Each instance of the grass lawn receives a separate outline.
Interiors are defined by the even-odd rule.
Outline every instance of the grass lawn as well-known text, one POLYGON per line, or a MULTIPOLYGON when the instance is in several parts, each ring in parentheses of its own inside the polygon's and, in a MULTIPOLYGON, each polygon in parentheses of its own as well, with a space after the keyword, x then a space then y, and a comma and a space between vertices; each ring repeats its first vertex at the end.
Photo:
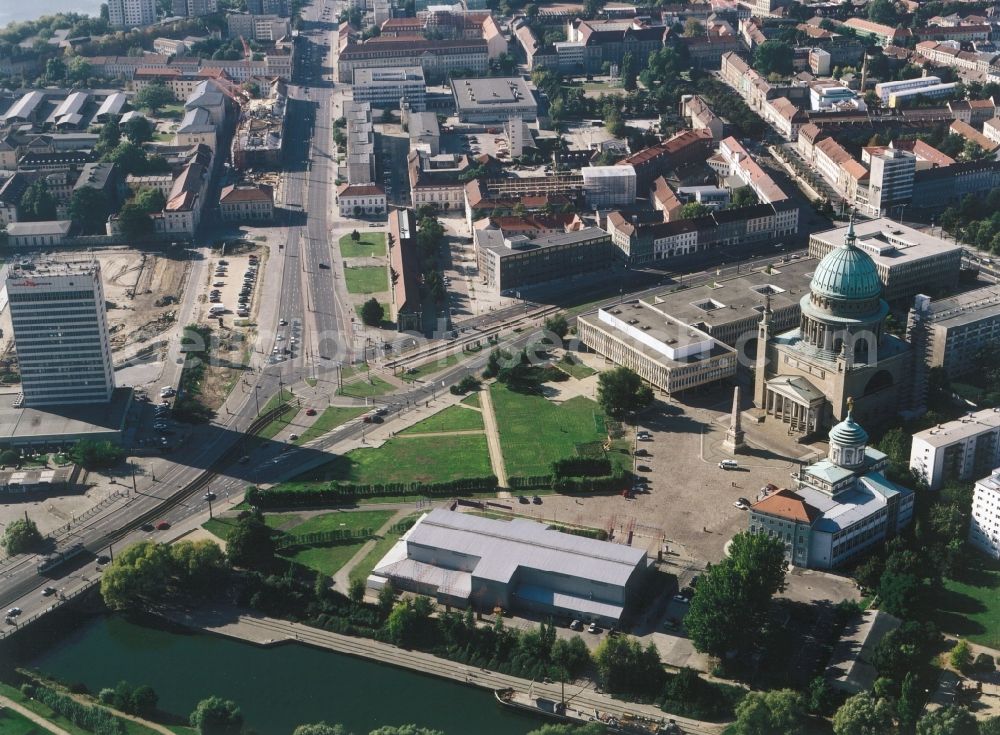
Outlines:
POLYGON ((379 448, 366 448, 353 450, 302 476, 297 480, 286 483, 282 487, 311 487, 316 481, 347 480, 364 484, 415 482, 426 483, 448 481, 468 477, 482 477, 492 474, 485 435, 460 435, 452 437, 446 442, 437 437, 416 437, 404 439, 391 439, 379 448))
POLYGON ((0 733, 7 735, 47 735, 50 731, 37 725, 27 718, 20 714, 11 710, 4 709, 0 709, 0 733))
MULTIPOLYGON (((75 725, 67 719, 57 714, 48 706, 24 696, 18 688, 0 682, 0 693, 69 733, 73 735, 93 735, 88 731, 75 725)), ((6 735, 7 730, 0 728, 0 732, 6 735)), ((0 720, 0 725, 4 724, 4 720, 0 720)), ((40 732, 49 733, 48 729, 40 732)))
POLYGON ((992 648, 1000 648, 1000 563, 988 560, 975 554, 971 554, 972 559, 959 580, 945 579, 944 588, 934 597, 939 603, 931 619, 945 632, 967 638, 971 641, 992 648))
POLYGON ((477 391, 467 396, 466 398, 462 399, 461 403, 467 405, 479 408, 481 407, 480 399, 477 391))
POLYGON ((385 234, 381 232, 364 232, 358 241, 353 240, 350 233, 343 236, 338 240, 342 257, 373 257, 386 255, 386 241, 385 234))
POLYGON ((581 363, 576 357, 572 357, 572 365, 567 361, 568 355, 561 360, 555 363, 555 366, 572 377, 578 379, 582 379, 590 376, 596 373, 595 370, 581 363))
POLYGON ((475 430, 484 430, 483 415, 479 412, 457 406, 451 406, 398 433, 405 435, 440 432, 475 430))
POLYGON ((367 411, 366 407, 343 407, 329 406, 316 419, 314 423, 301 434, 299 439, 295 440, 294 444, 301 445, 313 440, 367 411))
MULTIPOLYGON (((375 566, 385 555, 399 539, 402 534, 389 531, 377 541, 375 545, 369 552, 351 571, 349 576, 352 581, 356 579, 366 580, 369 575, 375 566)), ((419 513, 406 517, 414 519, 419 517, 419 513)), ((407 520, 404 517, 400 522, 407 520)))
POLYGON ((380 266, 365 266, 363 267, 353 267, 345 269, 345 279, 347 291, 354 294, 367 294, 388 292, 389 288, 387 269, 380 266))
POLYGON ((376 531, 393 515, 393 511, 374 510, 376 511, 355 511, 333 512, 313 516, 287 530, 289 534, 302 536, 306 534, 345 529, 349 530, 372 529, 376 531))
POLYGON ((347 542, 348 543, 327 544, 305 547, 297 547, 287 553, 278 552, 280 555, 292 562, 330 576, 336 574, 360 549, 364 545, 365 541, 347 542))
MULTIPOLYGON (((236 517, 217 517, 209 520, 202 524, 202 528, 224 541, 227 540, 229 534, 236 523, 236 517)), ((284 526, 294 526, 301 522, 301 516, 293 513, 270 513, 264 515, 265 523, 271 529, 282 530, 284 526)))
POLYGON ((451 354, 442 359, 437 359, 413 369, 413 372, 406 371, 398 377, 405 381, 412 382, 424 379, 426 376, 431 375, 455 364, 464 356, 460 353, 451 354))
POLYGON ((345 385, 337 391, 337 395, 356 397, 372 397, 384 395, 393 391, 396 388, 391 384, 381 379, 375 375, 371 375, 369 379, 362 379, 345 385))
POLYGON ((498 383, 491 386, 491 395, 497 418, 501 446, 507 471, 511 475, 534 476, 548 474, 551 470, 551 463, 556 460, 577 455, 577 445, 606 440, 597 403, 585 397, 575 397, 561 404, 555 404, 540 396, 517 393, 498 383))

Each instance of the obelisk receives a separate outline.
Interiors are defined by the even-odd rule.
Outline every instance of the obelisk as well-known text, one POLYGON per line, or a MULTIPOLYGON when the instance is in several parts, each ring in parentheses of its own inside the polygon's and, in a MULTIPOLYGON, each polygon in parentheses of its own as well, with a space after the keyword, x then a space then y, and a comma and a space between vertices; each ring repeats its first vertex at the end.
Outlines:
POLYGON ((727 431, 725 439, 723 443, 723 448, 730 453, 736 454, 742 451, 744 447, 744 433, 741 427, 740 402, 740 389, 737 385, 734 389, 730 428, 727 431))

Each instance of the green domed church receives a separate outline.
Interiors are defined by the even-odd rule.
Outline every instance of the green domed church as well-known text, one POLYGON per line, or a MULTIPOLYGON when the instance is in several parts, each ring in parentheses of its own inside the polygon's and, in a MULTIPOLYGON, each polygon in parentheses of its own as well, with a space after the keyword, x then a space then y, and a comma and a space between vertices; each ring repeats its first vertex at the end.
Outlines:
POLYGON ((844 244, 827 254, 819 263, 810 282, 810 293, 802 297, 799 328, 780 334, 772 334, 770 306, 766 306, 759 328, 755 382, 754 403, 769 419, 787 423, 790 432, 805 435, 820 433, 847 417, 849 396, 854 398, 854 417, 867 425, 881 424, 909 406, 912 355, 909 344, 885 331, 885 321, 890 308, 882 296, 883 286, 872 258, 856 245, 852 219, 844 244))

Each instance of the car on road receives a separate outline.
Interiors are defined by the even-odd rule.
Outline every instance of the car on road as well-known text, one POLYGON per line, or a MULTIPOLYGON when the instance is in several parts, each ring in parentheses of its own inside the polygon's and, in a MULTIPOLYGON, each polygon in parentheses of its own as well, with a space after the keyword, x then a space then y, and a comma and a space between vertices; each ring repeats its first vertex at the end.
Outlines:
POLYGON ((377 228, 381 226, 379 223, 370 223, 369 226, 371 228, 377 228))
POLYGON ((600 631, 596 623, 592 622, 593 623, 590 623, 587 629, 589 633, 599 633, 600 631))
POLYGON ((299 439, 299 435, 295 433, 289 435, 289 440, 291 441, 295 441, 299 439))
POLYGON ((203 496, 203 499, 207 501, 216 499, 216 494, 212 491, 206 491, 203 496))
POLYGON ((7 617, 14 617, 19 616, 22 612, 21 608, 17 607, 11 607, 7 612, 7 617))
POLYGON ((161 521, 156 524, 156 530, 168 530, 171 526, 170 522, 165 521, 161 521))
POLYGON ((154 526, 150 523, 145 523, 140 526, 140 530, 144 531, 145 532, 150 532, 154 530, 154 526))
POLYGON ((286 319, 282 318, 279 321, 279 326, 287 326, 288 323, 286 319))
POLYGON ((112 560, 109 555, 101 554, 96 557, 96 562, 99 564, 109 564, 112 560))
POLYGON ((372 415, 366 415, 363 419, 363 423, 370 423, 379 424, 383 423, 383 418, 377 414, 372 415))
POLYGON ((518 502, 522 504, 528 504, 531 502, 530 501, 526 496, 522 495, 518 495, 518 502))
POLYGON ((538 496, 536 495, 532 497, 532 503, 538 505, 538 504, 542 504, 542 499, 538 496))
POLYGON ((583 631, 583 624, 578 620, 573 620, 569 626, 571 630, 578 631, 583 631))
POLYGON ((739 509, 744 510, 749 509, 749 506, 740 500, 733 501, 733 506, 739 509))
POLYGON ((319 268, 322 269, 330 269, 330 268, 329 264, 321 262, 320 264, 319 262, 319 268))
POLYGON ((172 387, 167 386, 160 389, 160 398, 168 398, 176 395, 176 390, 172 387))
POLYGON ((48 586, 42 590, 42 595, 46 597, 52 596, 57 591, 54 587, 48 586))

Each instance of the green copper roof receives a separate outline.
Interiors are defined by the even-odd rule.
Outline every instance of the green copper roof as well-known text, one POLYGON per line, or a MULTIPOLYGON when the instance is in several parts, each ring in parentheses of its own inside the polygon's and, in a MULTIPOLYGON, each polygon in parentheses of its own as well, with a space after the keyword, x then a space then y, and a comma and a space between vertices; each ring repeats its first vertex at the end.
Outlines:
POLYGON ((847 416, 844 420, 833 427, 829 436, 831 442, 844 446, 856 446, 866 444, 869 438, 867 432, 858 424, 854 421, 851 410, 849 408, 847 416))
POLYGON ((882 285, 874 262, 870 256, 856 246, 852 220, 843 246, 833 250, 823 258, 815 270, 811 283, 811 290, 819 295, 841 300, 860 300, 876 298, 882 293, 882 285))

